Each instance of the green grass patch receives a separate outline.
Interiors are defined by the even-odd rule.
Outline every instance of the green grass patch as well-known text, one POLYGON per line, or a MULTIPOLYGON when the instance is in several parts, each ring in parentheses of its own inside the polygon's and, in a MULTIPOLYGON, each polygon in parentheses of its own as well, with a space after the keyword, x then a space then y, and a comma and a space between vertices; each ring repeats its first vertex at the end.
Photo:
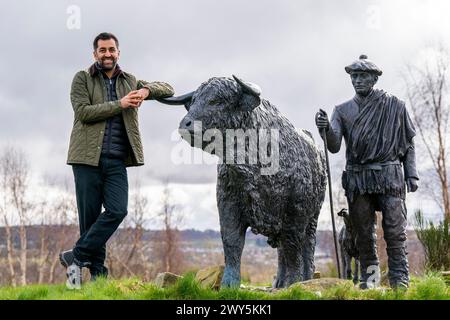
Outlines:
POLYGON ((174 285, 166 289, 157 288, 153 283, 143 282, 137 278, 114 280, 99 279, 95 282, 86 282, 80 290, 68 290, 64 284, 58 285, 32 285, 14 288, 10 287, 0 287, 0 300, 143 300, 266 300, 393 300, 450 300, 450 288, 438 274, 428 274, 422 277, 413 277, 409 289, 405 291, 393 290, 387 288, 367 290, 360 290, 349 281, 329 288, 320 290, 316 289, 310 290, 297 285, 285 290, 280 290, 272 293, 230 288, 217 291, 203 288, 196 282, 194 273, 187 273, 174 285))

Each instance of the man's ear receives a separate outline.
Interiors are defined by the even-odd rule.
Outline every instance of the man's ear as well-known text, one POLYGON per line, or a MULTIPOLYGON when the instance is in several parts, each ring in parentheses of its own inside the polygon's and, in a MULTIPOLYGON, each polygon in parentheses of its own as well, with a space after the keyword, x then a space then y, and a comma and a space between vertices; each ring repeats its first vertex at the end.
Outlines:
POLYGON ((233 77, 243 91, 238 103, 238 106, 241 111, 251 111, 261 104, 261 100, 260 96, 261 94, 261 89, 256 84, 244 82, 244 81, 234 75, 233 77))

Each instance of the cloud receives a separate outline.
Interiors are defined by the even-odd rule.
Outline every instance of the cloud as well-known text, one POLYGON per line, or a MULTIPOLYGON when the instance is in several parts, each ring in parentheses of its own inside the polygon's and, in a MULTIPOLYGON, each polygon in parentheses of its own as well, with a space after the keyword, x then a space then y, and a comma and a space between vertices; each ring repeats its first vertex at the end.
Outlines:
MULTIPOLYGON (((321 107, 331 113, 333 106, 350 98, 353 94, 349 79, 342 68, 364 52, 385 70, 377 86, 403 98, 404 92, 399 76, 402 65, 420 51, 432 39, 448 39, 450 30, 450 23, 446 17, 449 7, 446 0, 420 1, 314 1, 221 1, 194 0, 190 1, 144 1, 130 0, 118 6, 113 1, 46 1, 37 3, 29 0, 4 4, 0 13, 0 25, 2 76, 0 80, 0 111, 7 119, 0 127, 0 145, 13 144, 25 149, 35 170, 71 176, 70 168, 64 165, 73 116, 69 98, 70 85, 74 74, 92 63, 91 42, 97 33, 109 30, 119 36, 122 68, 145 80, 163 80, 172 84, 178 95, 193 90, 210 77, 238 75, 261 86, 264 97, 276 105, 296 126, 311 131, 317 142, 319 138, 313 122, 315 112, 321 107), (81 11, 81 30, 68 30, 66 26, 68 15, 66 11, 69 5, 77 5, 81 11)), ((175 183, 208 185, 215 182, 215 167, 210 165, 176 166, 169 161, 173 144, 169 137, 185 113, 184 109, 146 101, 139 112, 147 165, 142 170, 147 183, 168 177, 175 183)))

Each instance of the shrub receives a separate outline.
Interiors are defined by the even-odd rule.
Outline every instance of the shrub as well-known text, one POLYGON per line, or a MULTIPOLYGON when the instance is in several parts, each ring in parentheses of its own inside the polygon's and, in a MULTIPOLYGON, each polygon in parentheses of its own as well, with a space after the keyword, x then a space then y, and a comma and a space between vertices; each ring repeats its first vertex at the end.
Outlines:
POLYGON ((425 221, 422 213, 419 209, 415 214, 415 218, 416 222, 415 229, 418 238, 424 247, 426 259, 426 268, 433 271, 450 270, 450 236, 449 229, 450 219, 446 218, 437 225, 430 221, 425 221))

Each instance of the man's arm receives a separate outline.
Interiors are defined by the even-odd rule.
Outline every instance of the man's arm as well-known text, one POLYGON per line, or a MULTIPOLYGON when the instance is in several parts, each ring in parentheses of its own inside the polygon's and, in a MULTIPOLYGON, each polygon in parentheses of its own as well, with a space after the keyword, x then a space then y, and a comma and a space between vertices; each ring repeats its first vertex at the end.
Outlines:
POLYGON ((343 133, 342 122, 340 115, 336 108, 333 111, 332 115, 331 124, 328 120, 328 117, 325 111, 322 110, 316 114, 316 124, 319 130, 321 138, 323 139, 322 133, 324 128, 326 130, 327 142, 328 150, 332 153, 336 153, 340 150, 343 133))
POLYGON ((84 123, 87 123, 101 121, 120 113, 122 110, 121 103, 119 100, 92 105, 90 100, 86 82, 86 75, 84 71, 80 71, 75 76, 72 83, 70 96, 73 109, 75 114, 75 118, 84 123))
POLYGON ((415 130, 414 126, 405 107, 405 124, 407 135, 407 139, 410 139, 411 143, 410 147, 406 151, 406 153, 401 160, 403 162, 404 176, 406 183, 408 193, 409 192, 415 192, 418 188, 418 183, 419 177, 416 168, 415 143, 414 142, 415 130))
POLYGON ((416 168, 416 163, 415 150, 414 141, 412 141, 412 143, 411 147, 407 150, 406 154, 402 160, 403 162, 404 175, 407 186, 409 192, 414 192, 417 190, 418 186, 417 182, 419 178, 416 168))
POLYGON ((331 153, 336 153, 340 151, 343 133, 343 127, 342 120, 340 116, 340 114, 336 108, 334 108, 331 119, 331 121, 327 135, 328 148, 331 153))
POLYGON ((149 82, 142 80, 138 80, 137 83, 137 90, 139 90, 145 88, 149 90, 149 94, 147 96, 144 100, 148 100, 160 98, 165 98, 170 97, 174 95, 174 91, 172 87, 168 84, 164 82, 149 82))

